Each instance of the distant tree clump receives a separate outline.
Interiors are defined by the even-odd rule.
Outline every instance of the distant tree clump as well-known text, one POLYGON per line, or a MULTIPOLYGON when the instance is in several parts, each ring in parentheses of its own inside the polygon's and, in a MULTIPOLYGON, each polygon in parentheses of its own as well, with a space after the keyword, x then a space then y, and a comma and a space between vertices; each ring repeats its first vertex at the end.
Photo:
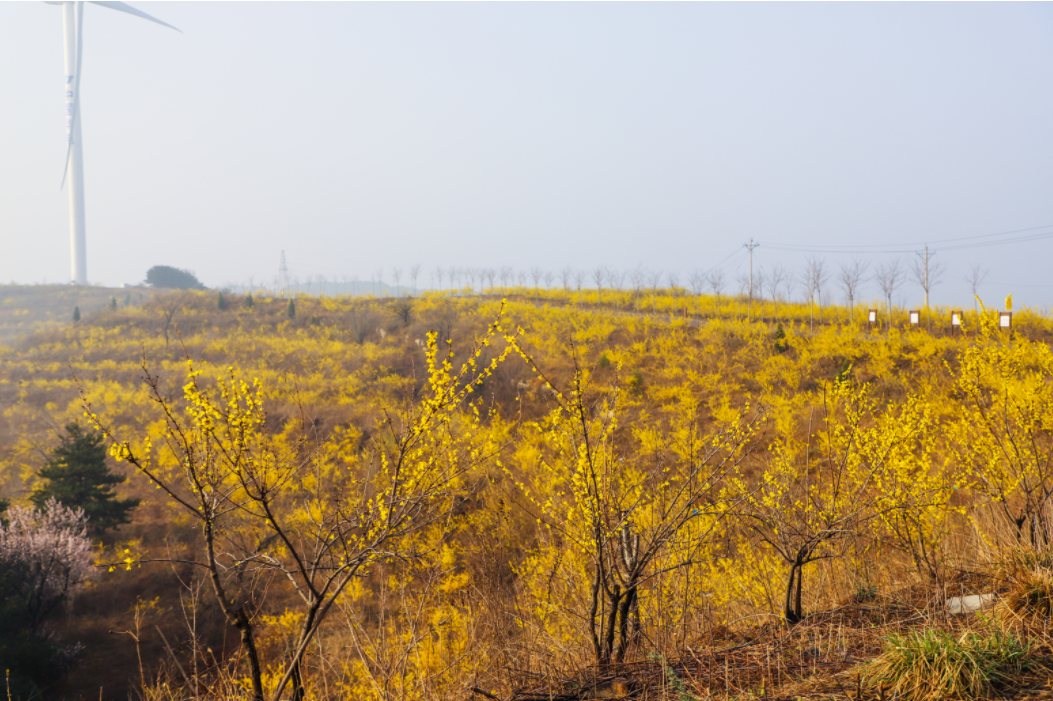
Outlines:
POLYGON ((81 316, 78 305, 74 307, 72 319, 74 323, 80 322, 81 316))
POLYGON ((287 309, 287 314, 290 319, 295 318, 296 312, 295 303, 294 305, 294 300, 290 299, 287 309))
POLYGON ((202 290, 206 288, 196 277, 192 272, 168 266, 154 266, 148 270, 146 277, 146 283, 151 286, 157 288, 202 290))
POLYGON ((244 305, 245 307, 250 309, 254 306, 254 301, 251 292, 245 296, 244 305))
POLYGON ((87 517, 93 535, 100 536, 104 532, 130 520, 129 513, 140 503, 139 499, 118 499, 113 491, 113 486, 124 482, 126 478, 111 472, 106 464, 106 452, 101 435, 90 431, 86 432, 76 422, 66 425, 66 435, 62 437, 60 445, 52 450, 47 463, 38 474, 47 482, 31 494, 30 500, 40 510, 52 498, 67 507, 82 509, 87 517))
POLYGON ((116 298, 111 296, 110 304, 110 308, 112 311, 116 311, 118 307, 118 306, 116 298))
POLYGON ((223 292, 219 292, 217 302, 217 306, 218 310, 223 311, 227 309, 227 304, 222 293, 223 292))

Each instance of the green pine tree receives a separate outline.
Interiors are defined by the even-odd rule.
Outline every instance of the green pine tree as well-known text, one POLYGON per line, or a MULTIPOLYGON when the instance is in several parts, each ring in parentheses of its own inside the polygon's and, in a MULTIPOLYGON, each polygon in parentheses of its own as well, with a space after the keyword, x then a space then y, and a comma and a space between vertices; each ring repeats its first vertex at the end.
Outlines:
POLYGON ((295 306, 293 299, 289 299, 289 304, 287 310, 287 314, 289 318, 295 318, 296 311, 295 306))
POLYGON ((83 509, 88 517, 94 536, 101 536, 103 532, 130 521, 129 512, 140 503, 139 499, 117 499, 112 487, 123 482, 126 478, 111 472, 106 464, 106 452, 101 435, 90 431, 85 432, 77 422, 66 425, 66 435, 62 437, 60 445, 53 449, 47 463, 38 474, 47 482, 31 494, 30 499, 37 508, 41 508, 47 500, 54 498, 65 506, 83 509))
POLYGON ((80 321, 81 316, 78 305, 77 307, 76 305, 73 312, 73 322, 76 323, 80 321))
POLYGON ((117 301, 115 297, 111 297, 110 305, 109 305, 111 310, 116 311, 118 307, 117 301))
POLYGON ((217 306, 218 310, 222 311, 227 309, 227 304, 223 296, 222 292, 219 292, 217 302, 217 306))
POLYGON ((244 306, 251 309, 254 305, 254 301, 251 293, 246 295, 244 302, 244 306))

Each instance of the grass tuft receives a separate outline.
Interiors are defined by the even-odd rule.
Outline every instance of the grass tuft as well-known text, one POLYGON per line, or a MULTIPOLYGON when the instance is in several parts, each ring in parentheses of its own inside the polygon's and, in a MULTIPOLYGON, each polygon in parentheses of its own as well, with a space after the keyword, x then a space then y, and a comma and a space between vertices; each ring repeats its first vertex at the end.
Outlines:
POLYGON ((1033 640, 993 628, 983 632, 966 632, 957 638, 945 631, 927 630, 886 636, 883 653, 868 666, 865 678, 868 686, 882 689, 893 698, 908 698, 923 701, 939 699, 958 699, 962 701, 992 698, 996 690, 1012 684, 1027 670, 1037 664, 1033 640))

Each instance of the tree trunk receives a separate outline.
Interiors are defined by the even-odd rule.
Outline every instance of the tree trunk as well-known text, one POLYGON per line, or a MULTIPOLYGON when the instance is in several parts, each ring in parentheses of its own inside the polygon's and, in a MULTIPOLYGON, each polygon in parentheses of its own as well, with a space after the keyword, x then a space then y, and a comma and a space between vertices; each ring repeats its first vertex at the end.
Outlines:
POLYGON ((247 654, 250 668, 250 674, 252 685, 252 701, 264 701, 264 694, 262 686, 262 674, 257 649, 255 645, 252 625, 243 608, 236 610, 234 626, 240 631, 241 643, 247 654))
POLYGON ((309 609, 299 636, 294 647, 294 658, 291 662, 293 672, 291 677, 292 691, 292 701, 304 701, 305 695, 302 668, 302 660, 303 654, 297 654, 303 647, 304 638, 310 636, 320 602, 315 602, 309 609))
POLYGON ((609 595, 610 613, 606 623, 606 629, 603 644, 602 657, 599 661, 600 664, 609 664, 614 646, 616 624, 618 617, 619 607, 622 597, 619 585, 614 584, 612 590, 609 595))
POLYGON ((637 589, 634 585, 626 590, 619 608, 619 642, 615 660, 618 664, 624 661, 628 647, 631 645, 632 641, 630 637, 630 614, 636 601, 637 593, 637 589))
POLYGON ((802 620, 801 589, 802 591, 803 565, 799 555, 792 564, 785 595, 784 610, 784 616, 788 625, 794 625, 802 620))

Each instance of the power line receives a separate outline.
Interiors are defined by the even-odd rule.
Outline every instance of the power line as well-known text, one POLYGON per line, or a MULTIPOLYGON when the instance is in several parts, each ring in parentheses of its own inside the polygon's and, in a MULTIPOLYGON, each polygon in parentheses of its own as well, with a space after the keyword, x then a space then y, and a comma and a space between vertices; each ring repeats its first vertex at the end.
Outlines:
POLYGON ((917 248, 903 248, 907 246, 923 246, 927 244, 958 244, 942 246, 940 250, 960 250, 1014 243, 1028 242, 1053 238, 1053 231, 1046 231, 1042 233, 1026 233, 1053 228, 1053 224, 1044 226, 990 234, 933 240, 925 242, 863 245, 847 245, 835 247, 824 247, 816 245, 768 243, 765 248, 790 252, 823 253, 873 254, 880 253, 916 253, 917 248), (1028 234, 1023 236, 1012 236, 1015 234, 1028 234))

